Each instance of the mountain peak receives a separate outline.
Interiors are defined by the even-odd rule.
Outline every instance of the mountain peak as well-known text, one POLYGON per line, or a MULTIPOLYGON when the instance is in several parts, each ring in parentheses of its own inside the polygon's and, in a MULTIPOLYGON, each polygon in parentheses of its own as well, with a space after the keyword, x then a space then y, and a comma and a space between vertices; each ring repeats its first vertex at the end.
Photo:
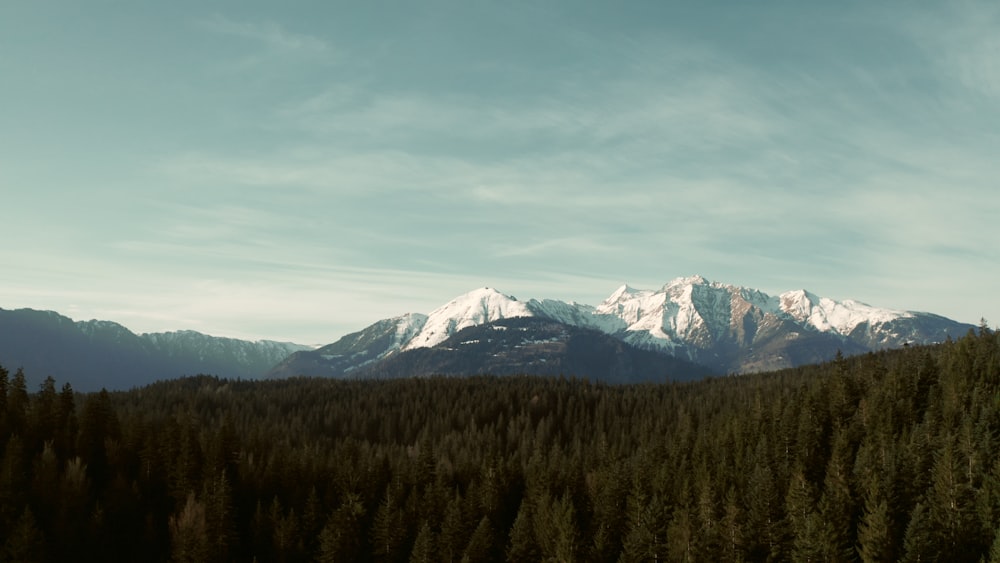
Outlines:
POLYGON ((481 369, 494 369, 495 353, 485 350, 496 343, 494 332, 531 325, 533 320, 559 324, 576 329, 593 329, 638 348, 668 354, 705 364, 718 372, 731 373, 782 368, 831 359, 839 349, 848 354, 897 346, 905 342, 930 343, 966 331, 968 327, 946 319, 874 308, 855 301, 834 301, 799 289, 772 297, 756 289, 711 281, 700 275, 676 278, 659 289, 638 289, 623 283, 601 305, 593 306, 549 299, 520 301, 492 287, 480 287, 455 298, 425 316, 414 314, 382 321, 312 353, 304 352, 272 373, 290 375, 318 370, 343 375, 419 348, 424 350, 409 358, 468 357, 469 346, 484 346, 481 369), (490 328, 466 333, 465 340, 451 338, 460 331, 486 325, 490 328))
POLYGON ((779 297, 780 310, 796 320, 821 331, 832 331, 845 336, 849 334, 858 326, 864 323, 871 325, 888 323, 903 318, 912 318, 914 314, 907 312, 875 307, 855 300, 836 301, 832 299, 817 296, 803 289, 782 293, 779 297))
POLYGON ((613 292, 605 301, 605 303, 613 303, 629 296, 635 295, 641 291, 638 290, 625 283, 613 292))
POLYGON ((484 286, 473 290, 455 299, 460 299, 464 297, 492 298, 505 299, 516 301, 516 298, 507 295, 495 288, 492 288, 488 286, 484 286))
POLYGON ((675 278, 664 285, 664 289, 676 287, 699 285, 709 285, 712 283, 704 277, 698 274, 696 274, 691 276, 675 278))
POLYGON ((529 317, 534 315, 528 305, 493 288, 483 287, 469 292, 454 299, 430 313, 418 334, 405 345, 404 349, 430 347, 440 343, 459 330, 471 326, 479 325, 510 317, 529 317))
POLYGON ((797 320, 803 320, 809 317, 813 307, 819 304, 820 298, 804 289, 799 289, 785 292, 779 295, 779 304, 780 310, 790 315, 797 320))

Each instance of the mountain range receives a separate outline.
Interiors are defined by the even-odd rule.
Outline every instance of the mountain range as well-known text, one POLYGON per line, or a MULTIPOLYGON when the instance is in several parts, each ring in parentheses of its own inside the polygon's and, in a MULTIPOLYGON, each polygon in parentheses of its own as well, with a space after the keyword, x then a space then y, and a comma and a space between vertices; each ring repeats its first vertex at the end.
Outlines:
MULTIPOLYGON (((547 332, 554 324, 565 327, 559 338, 565 343, 543 362, 527 362, 508 353, 504 357, 512 364, 525 367, 524 373, 554 373, 552 365, 577 366, 564 374, 608 378, 565 356, 578 348, 569 346, 570 334, 609 337, 628 346, 620 351, 628 356, 640 351, 668 356, 685 363, 675 363, 667 375, 674 379, 686 379, 708 372, 717 374, 767 371, 833 359, 839 350, 846 355, 913 344, 928 344, 963 335, 973 326, 928 313, 882 309, 853 300, 837 301, 797 289, 773 297, 758 290, 706 280, 700 276, 676 278, 657 290, 636 289, 624 284, 598 306, 552 300, 520 301, 491 288, 481 288, 462 295, 426 315, 413 313, 386 319, 319 349, 294 353, 269 372, 271 376, 310 375, 334 377, 400 377, 451 372, 441 359, 429 363, 430 350, 453 355, 457 345, 482 339, 476 328, 503 329, 510 318, 532 318, 548 322, 519 327, 520 350, 538 350, 526 345, 555 337, 547 332)), ((475 362, 466 357, 458 362, 468 373, 499 368, 492 359, 499 352, 492 350, 475 362)), ((619 373, 613 380, 658 379, 663 373, 619 373)))
POLYGON ((773 370, 829 360, 839 352, 848 355, 912 344, 930 344, 963 335, 975 327, 933 314, 877 308, 854 300, 836 301, 800 289, 771 296, 760 291, 694 277, 677 278, 657 289, 636 289, 624 284, 597 306, 547 299, 522 301, 486 286, 458 297, 427 314, 410 313, 380 321, 320 348, 265 340, 255 342, 211 336, 192 331, 137 334, 111 321, 75 321, 52 311, 0 310, 0 365, 12 369, 23 366, 34 389, 46 375, 70 382, 76 390, 124 389, 187 374, 205 373, 234 378, 306 376, 374 378, 408 377, 435 374, 516 373, 577 376, 617 383, 692 379, 712 375, 773 370))
POLYGON ((8 310, 0 309, 0 365, 11 371, 23 366, 30 391, 34 391, 45 377, 52 375, 60 386, 67 381, 78 391, 92 391, 102 389, 125 389, 150 383, 157 380, 202 373, 234 378, 259 378, 271 368, 290 354, 310 347, 296 344, 263 340, 254 342, 236 339, 210 336, 193 331, 136 334, 118 323, 100 320, 76 321, 55 312, 29 309, 8 310))

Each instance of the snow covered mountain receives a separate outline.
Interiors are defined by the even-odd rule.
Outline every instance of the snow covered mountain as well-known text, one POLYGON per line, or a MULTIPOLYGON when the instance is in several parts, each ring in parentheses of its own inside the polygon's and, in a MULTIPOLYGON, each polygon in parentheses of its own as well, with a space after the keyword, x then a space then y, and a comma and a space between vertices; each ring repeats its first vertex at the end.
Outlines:
POLYGON ((333 343, 314 350, 299 351, 288 356, 269 371, 268 378, 287 377, 298 375, 306 375, 330 377, 343 377, 353 371, 383 359, 399 351, 408 343, 417 337, 427 322, 429 316, 421 314, 407 314, 398 317, 381 320, 362 330, 345 336, 333 343))
POLYGON ((136 335, 118 323, 97 320, 77 322, 51 311, 0 310, 0 364, 11 370, 23 365, 33 388, 48 374, 80 391, 127 388, 187 374, 208 373, 226 377, 256 378, 301 375, 344 377, 442 372, 517 369, 540 374, 549 369, 568 375, 589 375, 588 369, 608 381, 640 381, 648 368, 652 381, 666 373, 677 379, 702 375, 704 370, 691 368, 690 361, 718 374, 771 370, 828 360, 840 351, 847 355, 908 344, 928 344, 962 336, 974 327, 931 314, 878 308, 852 300, 836 301, 800 289, 772 296, 754 289, 710 281, 698 276, 674 279, 658 289, 637 289, 624 284, 597 306, 549 299, 521 301, 491 288, 479 288, 454 299, 427 314, 412 313, 386 319, 321 348, 269 341, 250 342, 185 331, 136 335), (516 319, 533 319, 502 338, 479 338, 472 334, 493 334, 516 319), (610 357, 600 360, 592 350, 605 350, 610 357), (667 355, 681 361, 673 363, 663 360, 667 355))
POLYGON ((849 354, 913 344, 929 344, 965 334, 971 326, 931 314, 878 308, 852 300, 839 302, 801 290, 786 292, 774 297, 755 289, 710 281, 700 276, 673 279, 658 290, 638 290, 624 285, 594 309, 594 317, 611 318, 602 322, 605 327, 612 327, 615 318, 627 326, 612 333, 641 348, 658 348, 725 372, 740 372, 776 369, 831 359, 838 350, 849 354))
POLYGON ((481 325, 504 318, 535 316, 532 310, 525 304, 486 286, 456 298, 430 313, 418 332, 402 348, 407 349, 435 346, 463 328, 481 325))
POLYGON ((310 364, 326 375, 344 376, 401 352, 439 346, 462 329, 489 324, 506 318, 535 317, 582 329, 595 329, 640 349, 665 353, 709 367, 717 373, 737 373, 784 368, 832 359, 838 350, 847 355, 911 344, 928 344, 963 335, 972 327, 933 314, 876 308, 853 300, 840 301, 819 297, 805 290, 789 291, 774 297, 754 289, 705 280, 701 275, 674 279, 657 290, 636 289, 624 284, 597 306, 551 300, 519 301, 492 288, 481 288, 458 297, 427 315, 410 315, 382 321, 326 347, 323 353, 308 352, 292 355, 272 375, 319 374, 310 364))
POLYGON ((505 318, 461 329, 436 346, 406 349, 351 372, 351 376, 361 378, 387 378, 410 377, 430 374, 456 376, 481 374, 502 375, 560 375, 582 377, 611 384, 659 382, 700 379, 713 374, 709 369, 655 350, 641 350, 601 331, 573 326, 556 321, 532 316, 505 318))

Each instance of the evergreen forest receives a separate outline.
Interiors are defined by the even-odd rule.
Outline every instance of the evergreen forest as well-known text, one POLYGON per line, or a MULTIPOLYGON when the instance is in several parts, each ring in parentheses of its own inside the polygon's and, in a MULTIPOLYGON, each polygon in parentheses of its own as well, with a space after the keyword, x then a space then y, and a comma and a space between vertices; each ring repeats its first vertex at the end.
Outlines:
POLYGON ((294 379, 251 381, 200 376, 164 381, 129 391, 80 394, 48 377, 38 389, 27 389, 23 371, 0 369, 0 561, 302 562, 697 561, 1000 561, 1000 335, 984 326, 962 338, 939 345, 878 352, 773 373, 713 378, 695 382, 617 386, 568 377, 488 376, 376 380, 294 379))

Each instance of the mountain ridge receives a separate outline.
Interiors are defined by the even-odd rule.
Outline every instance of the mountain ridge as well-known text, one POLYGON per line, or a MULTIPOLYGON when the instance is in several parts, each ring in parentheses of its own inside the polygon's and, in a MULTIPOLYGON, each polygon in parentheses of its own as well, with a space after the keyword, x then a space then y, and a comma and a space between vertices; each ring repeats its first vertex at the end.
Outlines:
POLYGON ((465 376, 470 375, 539 375, 584 377, 605 383, 620 384, 693 380, 714 375, 708 368, 653 350, 642 350, 598 330, 578 327, 539 317, 519 316, 500 319, 486 323, 464 327, 437 345, 405 349, 378 362, 372 362, 350 373, 351 377, 380 379, 429 375, 465 376))
POLYGON ((50 375, 61 382, 69 382, 77 391, 93 391, 101 388, 124 389, 147 384, 156 380, 203 373, 233 378, 257 379, 290 354, 312 348, 298 344, 266 340, 250 341, 207 335, 193 330, 136 334, 121 324, 105 320, 76 321, 56 312, 31 309, 8 310, 0 308, 0 364, 9 369, 25 368, 31 390, 36 388, 43 378, 50 375))
MULTIPOLYGON (((453 299, 407 327, 413 338, 395 341, 394 346, 369 350, 362 365, 341 359, 335 371, 302 369, 302 374, 346 376, 356 369, 384 360, 397 353, 424 348, 435 348, 463 329, 518 317, 534 317, 559 322, 573 327, 600 331, 640 349, 657 351, 706 366, 717 373, 740 373, 783 368, 831 359, 838 352, 854 354, 912 344, 928 344, 963 335, 972 327, 934 314, 874 307, 852 299, 840 301, 816 295, 806 290, 790 290, 774 296, 753 288, 711 281, 700 275, 675 278, 657 289, 640 289, 623 284, 597 306, 547 299, 522 301, 489 287, 478 288, 453 299)), ((297 353, 292 355, 270 374, 296 374, 297 353)))
MULTIPOLYGON (((386 373, 390 366, 379 367, 379 363, 408 352, 437 349, 461 331, 515 318, 537 318, 573 329, 595 331, 638 349, 697 364, 716 374, 764 371, 829 360, 839 351, 847 355, 913 344, 928 344, 962 336, 975 326, 929 313, 879 308, 851 299, 836 301, 801 289, 770 295, 757 289, 711 281, 699 275, 672 279, 657 289, 639 289, 623 283, 597 306, 551 299, 521 301, 494 288, 481 287, 456 297, 428 314, 410 313, 381 320, 319 348, 267 340, 250 341, 212 336, 189 330, 136 334, 114 321, 75 321, 56 312, 28 309, 0 310, 0 365, 10 368, 24 367, 34 378, 52 375, 80 390, 123 389, 161 379, 203 372, 235 379, 300 375, 347 377, 386 373)), ((545 362, 526 363, 528 359, 506 354, 513 364, 545 368, 543 364, 581 366, 577 358, 557 356, 577 347, 549 346, 545 362)), ((451 366, 433 353, 420 353, 433 360, 409 363, 394 359, 394 375, 427 375, 404 365, 451 366)), ((632 349, 619 349, 595 335, 584 337, 623 358, 636 356, 632 349)), ((638 378, 620 370, 618 379, 638 378)), ((491 358, 483 357, 482 365, 493 365, 491 358)), ((471 366, 469 357, 464 357, 462 365, 471 366)), ((549 329, 533 328, 541 334, 549 329)))

